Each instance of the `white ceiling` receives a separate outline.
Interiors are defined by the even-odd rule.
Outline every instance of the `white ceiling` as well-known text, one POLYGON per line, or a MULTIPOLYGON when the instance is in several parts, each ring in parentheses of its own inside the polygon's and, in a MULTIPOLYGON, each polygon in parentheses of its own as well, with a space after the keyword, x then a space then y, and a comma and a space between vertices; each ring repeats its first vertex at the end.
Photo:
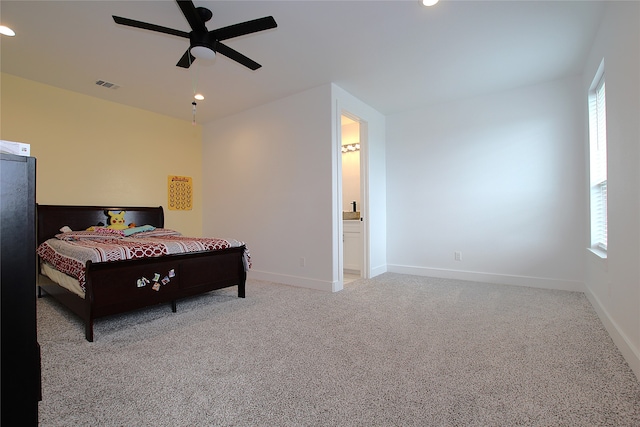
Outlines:
POLYGON ((190 32, 189 25, 174 1, 24 1, 1 0, 0 5, 0 24, 12 27, 18 35, 0 38, 1 68, 3 72, 73 91, 191 121, 193 88, 207 96, 198 103, 197 122, 204 123, 314 87, 332 82, 386 115, 434 104, 524 86, 580 73, 604 9, 604 3, 596 1, 476 1, 443 0, 433 8, 423 7, 418 0, 370 1, 212 1, 194 0, 194 5, 210 8, 215 16, 206 24, 209 30, 265 16, 273 15, 278 24, 277 28, 228 40, 226 44, 264 66, 254 72, 220 55, 211 63, 196 62, 188 71, 175 65, 188 46, 188 39, 117 25, 110 16, 116 15, 190 32), (117 91, 97 86, 95 80, 105 80, 121 86, 117 91))

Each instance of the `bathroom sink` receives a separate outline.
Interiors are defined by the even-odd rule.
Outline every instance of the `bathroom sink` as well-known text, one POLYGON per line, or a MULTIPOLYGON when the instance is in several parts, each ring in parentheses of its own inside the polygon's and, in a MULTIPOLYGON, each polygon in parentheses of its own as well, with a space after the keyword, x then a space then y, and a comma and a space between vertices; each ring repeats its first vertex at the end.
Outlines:
POLYGON ((343 220, 359 220, 360 218, 360 212, 344 212, 343 210, 343 220))

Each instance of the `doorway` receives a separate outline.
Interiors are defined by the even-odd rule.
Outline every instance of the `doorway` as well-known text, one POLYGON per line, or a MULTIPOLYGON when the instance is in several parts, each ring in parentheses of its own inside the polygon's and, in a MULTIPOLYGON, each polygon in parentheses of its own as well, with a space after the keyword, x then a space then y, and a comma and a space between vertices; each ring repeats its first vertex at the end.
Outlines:
POLYGON ((362 187, 361 149, 362 139, 361 124, 358 119, 343 112, 341 116, 341 154, 342 176, 342 205, 343 233, 342 237, 343 247, 343 283, 348 283, 363 277, 364 269, 364 231, 363 227, 364 201, 362 187))

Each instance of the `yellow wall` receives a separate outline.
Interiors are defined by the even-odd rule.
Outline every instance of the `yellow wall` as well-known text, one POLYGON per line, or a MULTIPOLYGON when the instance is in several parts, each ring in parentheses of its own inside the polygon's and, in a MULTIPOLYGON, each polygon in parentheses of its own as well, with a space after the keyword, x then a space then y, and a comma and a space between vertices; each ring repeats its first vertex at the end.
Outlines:
POLYGON ((37 158, 37 202, 41 204, 95 205, 100 206, 163 206, 165 210, 165 226, 191 236, 202 236, 202 129, 200 125, 193 126, 190 121, 181 120, 64 90, 1 73, 0 139, 30 143, 31 155, 37 158), (169 175, 190 176, 193 180, 193 209, 189 211, 168 211, 167 179, 169 175))

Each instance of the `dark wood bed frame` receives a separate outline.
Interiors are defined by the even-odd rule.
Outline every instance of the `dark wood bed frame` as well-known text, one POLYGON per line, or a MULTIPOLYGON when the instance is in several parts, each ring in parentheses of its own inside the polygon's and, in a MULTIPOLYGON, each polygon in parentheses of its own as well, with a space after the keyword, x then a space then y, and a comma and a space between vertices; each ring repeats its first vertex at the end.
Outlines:
MULTIPOLYGON (((246 273, 243 260, 245 246, 228 249, 165 256, 152 258, 96 263, 88 262, 86 266, 85 299, 50 281, 38 280, 38 297, 42 296, 43 290, 83 319, 85 326, 85 336, 88 341, 93 342, 93 323, 96 318, 130 311, 162 303, 171 303, 172 312, 176 312, 176 303, 178 299, 232 286, 238 286, 238 297, 245 298, 246 273), (157 273, 164 277, 171 269, 175 274, 168 284, 155 291, 151 285, 137 287, 137 280, 143 277, 152 278, 157 273)), ((83 230, 100 223, 106 224, 108 211, 126 211, 126 221, 138 225, 152 225, 159 228, 164 227, 163 207, 116 207, 37 205, 37 240, 39 244, 60 233, 60 228, 66 225, 73 230, 83 230)))

